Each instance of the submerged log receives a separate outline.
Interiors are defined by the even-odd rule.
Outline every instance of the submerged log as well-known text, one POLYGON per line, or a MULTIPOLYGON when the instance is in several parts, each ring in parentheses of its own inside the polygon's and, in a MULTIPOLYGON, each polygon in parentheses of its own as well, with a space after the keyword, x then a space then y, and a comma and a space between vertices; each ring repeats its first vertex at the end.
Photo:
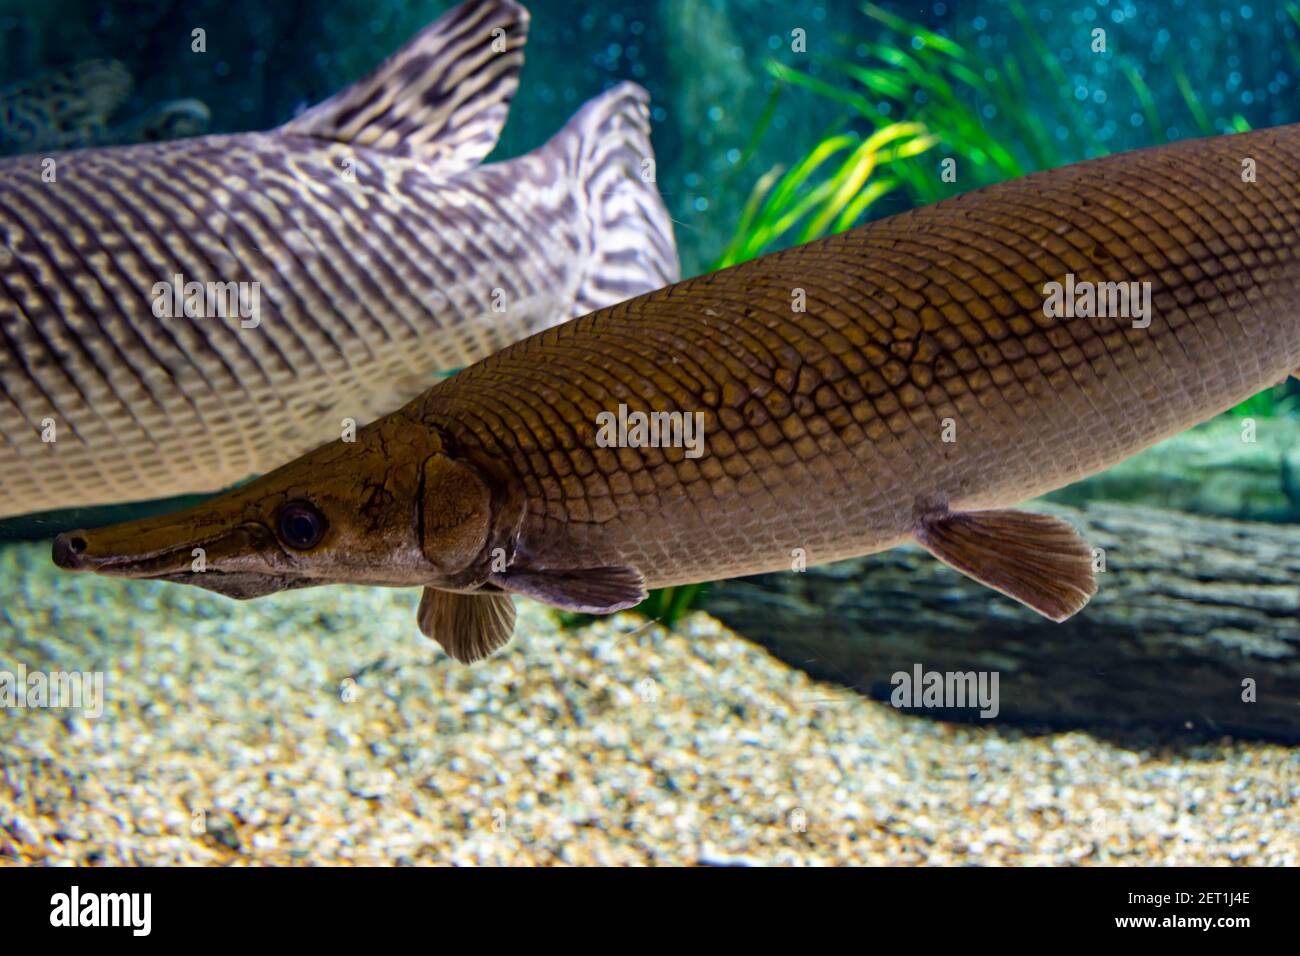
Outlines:
MULTIPOLYGON (((781 658, 813 674, 888 701, 895 687, 891 676, 915 669, 943 672, 995 671, 999 674, 1000 721, 1092 728, 1173 727, 1300 742, 1300 528, 1208 518, 1134 506, 1094 503, 1079 509, 1041 505, 1076 525, 1093 547, 1104 550, 1105 570, 1098 575, 1100 593, 1072 620, 1056 625, 946 567, 915 546, 798 572, 770 574, 715 584, 703 601, 704 609, 781 658)), ((976 710, 927 712, 946 717, 971 718, 976 710)))

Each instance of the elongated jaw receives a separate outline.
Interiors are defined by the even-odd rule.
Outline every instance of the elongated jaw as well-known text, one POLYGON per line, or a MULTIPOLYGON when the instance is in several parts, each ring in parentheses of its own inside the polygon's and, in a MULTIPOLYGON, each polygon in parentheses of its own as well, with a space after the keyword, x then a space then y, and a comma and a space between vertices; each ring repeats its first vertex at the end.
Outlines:
POLYGON ((108 576, 189 584, 235 599, 249 599, 312 584, 312 580, 270 573, 262 556, 276 544, 259 524, 246 524, 212 535, 196 535, 188 525, 172 522, 159 527, 150 522, 134 522, 94 531, 77 530, 58 535, 52 546, 52 561, 63 570, 90 572, 108 576))

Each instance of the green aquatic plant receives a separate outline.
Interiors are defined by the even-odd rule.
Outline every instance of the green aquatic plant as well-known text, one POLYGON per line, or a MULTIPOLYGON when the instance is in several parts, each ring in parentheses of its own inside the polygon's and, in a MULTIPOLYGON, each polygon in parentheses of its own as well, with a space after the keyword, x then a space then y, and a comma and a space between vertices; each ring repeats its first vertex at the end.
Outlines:
POLYGON ((1272 388, 1254 395, 1230 409, 1227 414, 1234 417, 1272 417, 1276 415, 1278 402, 1274 392, 1280 392, 1280 388, 1272 388))
POLYGON ((853 61, 836 54, 813 58, 824 77, 773 61, 767 67, 775 78, 843 105, 852 117, 879 129, 901 122, 921 124, 941 147, 939 153, 960 158, 964 165, 959 182, 944 182, 928 161, 899 162, 893 170, 914 203, 930 203, 965 190, 1060 165, 1079 154, 1099 155, 1105 152, 1068 92, 1069 79, 1018 3, 1011 6, 1034 60, 1028 62, 1008 53, 999 62, 972 51, 968 45, 952 40, 869 3, 862 8, 878 38, 858 43, 853 61), (1030 102, 1026 75, 1047 76, 1063 93, 1054 100, 1030 102), (1053 133, 1059 127, 1068 132, 1064 144, 1053 133))
POLYGON ((802 243, 849 228, 858 223, 877 200, 899 186, 897 176, 876 174, 902 160, 924 153, 937 141, 920 123, 896 123, 886 125, 865 137, 853 132, 829 133, 787 171, 777 165, 761 176, 751 191, 733 237, 713 267, 721 268, 750 259, 781 245, 802 243))
MULTIPOLYGON (((665 588, 651 591, 645 600, 632 610, 670 629, 674 628, 698 603, 707 585, 703 583, 665 588)), ((563 627, 573 629, 586 625, 599 618, 595 615, 563 611, 555 611, 556 618, 563 627)))
MULTIPOLYGON (((891 172, 915 204, 925 204, 971 189, 1108 152, 1074 96, 1070 76, 1039 33, 1021 0, 1013 0, 1008 7, 1019 33, 1000 57, 980 51, 974 37, 948 38, 869 2, 862 7, 870 40, 854 41, 852 59, 838 53, 813 57, 817 70, 797 69, 772 60, 767 70, 782 83, 798 87, 845 107, 846 116, 878 128, 899 122, 920 123, 939 143, 938 154, 962 163, 957 182, 944 182, 931 165, 932 157, 896 163, 891 172)), ((1199 136, 1251 129, 1242 114, 1212 118, 1172 49, 1165 54, 1168 74, 1199 136)), ((1128 82, 1153 144, 1164 143, 1167 129, 1141 67, 1120 59, 1116 66, 1128 82)), ((1290 2, 1285 10, 1300 29, 1300 3, 1290 2)), ((1300 66, 1300 45, 1289 43, 1292 58, 1300 66)))

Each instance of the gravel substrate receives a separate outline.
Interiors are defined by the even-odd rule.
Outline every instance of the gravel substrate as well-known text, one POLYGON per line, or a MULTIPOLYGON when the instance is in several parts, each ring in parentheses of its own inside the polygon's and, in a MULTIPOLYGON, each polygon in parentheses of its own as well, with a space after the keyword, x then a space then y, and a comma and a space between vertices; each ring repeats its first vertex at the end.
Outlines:
POLYGON ((500 656, 472 668, 459 667, 415 629, 416 592, 347 588, 301 591, 241 604, 185 587, 60 574, 49 565, 47 545, 0 548, 0 669, 104 671, 107 702, 101 718, 56 709, 0 710, 0 861, 50 863, 483 863, 690 863, 1300 864, 1300 749, 1240 742, 1117 745, 1080 732, 1038 735, 990 725, 960 726, 910 717, 792 669, 700 614, 672 634, 628 614, 567 634, 537 604, 521 603, 516 639, 500 656))

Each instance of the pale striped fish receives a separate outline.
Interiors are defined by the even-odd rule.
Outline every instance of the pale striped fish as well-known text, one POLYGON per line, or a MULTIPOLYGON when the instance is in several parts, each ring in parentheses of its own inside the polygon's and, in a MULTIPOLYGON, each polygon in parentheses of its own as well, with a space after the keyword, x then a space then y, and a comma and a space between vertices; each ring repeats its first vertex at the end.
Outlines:
POLYGON ((396 407, 429 386, 435 371, 467 365, 536 330, 674 281, 678 269, 670 219, 654 186, 645 91, 626 83, 589 102, 544 147, 514 160, 480 166, 498 138, 522 63, 529 14, 510 0, 465 3, 444 15, 366 78, 274 131, 0 160, 0 516, 215 490, 269 469, 396 407))

